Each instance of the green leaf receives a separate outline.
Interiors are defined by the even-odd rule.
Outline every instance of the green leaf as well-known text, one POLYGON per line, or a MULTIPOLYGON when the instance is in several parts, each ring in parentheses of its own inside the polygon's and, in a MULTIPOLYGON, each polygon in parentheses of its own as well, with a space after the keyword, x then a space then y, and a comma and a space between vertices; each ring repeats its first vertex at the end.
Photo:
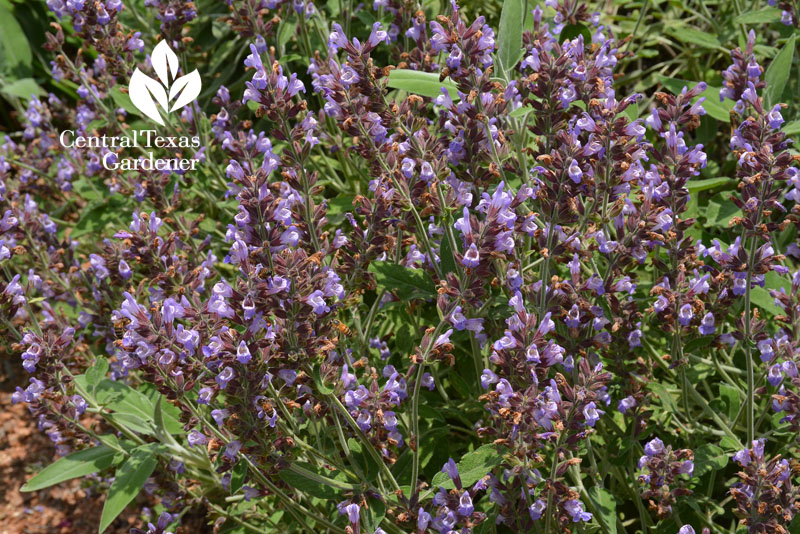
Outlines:
POLYGON ((371 482, 376 480, 378 475, 380 472, 380 467, 371 455, 364 451, 361 443, 353 438, 348 438, 348 445, 351 455, 351 460, 355 463, 365 476, 366 481, 371 482))
POLYGON ((281 21, 277 34, 277 38, 279 46, 283 49, 288 42, 294 38, 297 33, 297 24, 293 22, 289 21, 281 21))
POLYGON ((120 382, 106 379, 97 384, 95 391, 98 401, 113 412, 109 417, 128 426, 137 432, 148 434, 152 434, 153 430, 154 407, 151 401, 143 394, 120 382))
POLYGON ((708 346, 713 342, 714 338, 713 336, 703 336, 692 340, 685 345, 683 349, 683 353, 692 353, 708 346))
POLYGON ((534 108, 528 105, 524 105, 526 106, 521 106, 508 114, 509 117, 512 118, 523 117, 529 113, 534 112, 534 108))
POLYGON ((372 496, 368 496, 367 500, 367 504, 363 511, 365 515, 367 523, 369 527, 369 532, 373 532, 378 528, 386 513, 386 504, 381 500, 372 496))
POLYGON ((637 120, 640 116, 640 112, 638 102, 633 102, 624 109, 623 114, 631 121, 637 120))
POLYGON ((731 451, 741 449, 741 444, 736 440, 731 437, 726 435, 722 437, 720 441, 720 445, 723 449, 727 451, 731 451))
POLYGON ((112 465, 116 451, 104 445, 75 452, 62 458, 45 468, 26 483, 19 491, 25 492, 37 491, 70 479, 77 478, 101 471, 112 465))
POLYGON ((497 54, 502 66, 506 73, 510 72, 516 65, 523 55, 522 46, 522 40, 523 24, 525 16, 523 0, 504 0, 500 17, 498 39, 498 49, 497 54))
POLYGON ((579 24, 567 24, 563 27, 559 37, 559 43, 562 43, 567 40, 572 40, 581 35, 583 35, 584 45, 590 45, 592 41, 592 34, 588 27, 583 24, 577 23, 579 24))
POLYGON ((320 365, 315 365, 313 371, 313 375, 314 381, 318 391, 323 395, 331 395, 334 391, 334 387, 327 385, 324 381, 321 376, 320 365))
POLYGON ((127 112, 141 117, 141 112, 133 104, 128 94, 122 92, 120 86, 116 86, 111 89, 109 93, 117 107, 123 109, 127 112))
POLYGON ((681 42, 688 44, 692 44, 709 49, 722 49, 721 43, 713 34, 685 27, 674 27, 668 27, 666 31, 676 39, 681 42))
POLYGON ((102 356, 98 356, 93 366, 88 369, 85 374, 86 379, 86 383, 93 391, 95 386, 105 379, 109 368, 108 360, 102 356))
MULTIPOLYGON (((279 471, 279 477, 293 488, 314 497, 327 500, 332 500, 339 497, 337 490, 330 486, 323 484, 287 469, 279 471)), ((316 469, 311 466, 303 463, 303 468, 313 471, 316 469)))
MULTIPOLYGON (((457 465, 460 478, 464 487, 469 487, 488 474, 498 465, 502 462, 503 458, 502 454, 498 453, 496 445, 488 444, 464 455, 457 465)), ((447 474, 443 472, 439 472, 432 479, 431 486, 434 488, 442 487, 449 490, 454 488, 454 483, 447 474)))
POLYGON ((446 88, 452 100, 458 100, 458 95, 455 83, 448 79, 440 81, 438 74, 406 69, 395 69, 389 72, 388 86, 392 88, 405 90, 405 91, 427 97, 435 98, 442 94, 441 88, 446 88))
MULTIPOLYGON (((93 389, 97 402, 112 412, 107 417, 128 427, 136 432, 148 435, 153 435, 155 430, 154 421, 156 402, 161 395, 157 394, 153 399, 119 381, 113 381, 105 377, 97 383, 93 389)), ((182 426, 178 420, 179 412, 167 402, 161 406, 163 427, 170 433, 174 434, 182 432, 182 426)), ((75 377, 76 381, 87 390, 92 390, 88 383, 88 375, 80 375, 75 377)))
POLYGON ((686 186, 690 193, 695 193, 715 188, 724 185, 732 183, 731 178, 725 177, 718 177, 716 178, 712 178, 700 180, 691 180, 687 182, 686 186))
POLYGON ((752 303, 758 306, 764 312, 772 316, 781 314, 782 310, 776 306, 775 306, 773 297, 769 294, 769 290, 757 286, 752 288, 750 295, 752 303))
POLYGON ((800 120, 795 120, 786 123, 783 125, 782 130, 785 134, 790 136, 800 133, 800 120))
POLYGON ((727 416, 729 421, 733 421, 741 404, 739 393, 737 389, 727 384, 719 384, 719 394, 727 410, 727 416))
POLYGON ((655 394, 656 398, 660 399, 661 404, 668 412, 673 413, 678 411, 675 401, 664 385, 657 382, 651 382, 648 386, 655 394))
POLYGON ((728 464, 728 455, 723 449, 716 445, 712 444, 705 444, 694 451, 694 469, 693 476, 700 476, 712 470, 721 470, 728 464))
POLYGON ((151 450, 147 448, 138 448, 117 471, 104 505, 98 531, 101 534, 136 496, 156 467, 158 460, 151 450))
POLYGON ((86 205, 81 214, 78 223, 73 227, 70 237, 74 239, 90 233, 95 234, 101 234, 106 227, 112 225, 119 226, 122 222, 125 211, 125 202, 121 195, 114 195, 106 199, 100 199, 96 202, 92 202, 86 205))
POLYGON ((739 15, 733 20, 737 24, 762 24, 775 22, 781 20, 782 10, 777 8, 768 7, 757 11, 753 11, 739 15))
POLYGON ((774 304, 774 299, 770 294, 770 290, 783 288, 788 292, 790 291, 791 283, 789 279, 781 276, 774 272, 768 272, 765 276, 765 287, 753 287, 750 294, 752 302, 757 305, 765 312, 771 315, 778 315, 784 312, 774 304))
POLYGON ((742 211, 734 204, 729 199, 729 195, 717 195, 718 201, 710 200, 705 213, 706 220, 708 225, 715 226, 722 228, 727 228, 732 218, 736 216, 742 216, 742 211))
POLYGON ((428 274, 421 269, 409 268, 389 262, 382 261, 369 264, 368 271, 374 274, 378 286, 390 291, 396 292, 397 296, 403 300, 418 298, 436 298, 436 291, 434 283, 428 274))
POLYGON ((443 273, 456 273, 456 266, 455 259, 452 248, 450 245, 450 241, 445 235, 442 240, 440 251, 440 258, 442 270, 443 273))
POLYGON ((0 1, 0 20, 2 20, 2 31, 0 31, 0 74, 4 74, 11 78, 18 79, 29 78, 31 73, 32 57, 31 47, 22 28, 16 19, 11 5, 7 2, 0 1))
POLYGON ((0 86, 0 92, 9 96, 17 97, 26 100, 30 99, 31 95, 43 96, 47 93, 38 85, 34 79, 30 78, 22 78, 10 83, 0 86))
POLYGON ((598 486, 590 487, 588 491, 589 496, 593 503, 596 514, 595 518, 605 526, 605 530, 610 534, 617 534, 616 502, 613 495, 605 489, 598 486))
POLYGON ((764 100, 769 108, 780 102, 784 90, 788 80, 792 66, 795 44, 795 34, 792 34, 776 57, 772 61, 766 71, 765 76, 766 87, 764 93, 764 100))
POLYGON ((240 460, 237 464, 232 471, 230 486, 230 493, 235 494, 243 487, 246 476, 248 469, 247 463, 243 460, 240 460))

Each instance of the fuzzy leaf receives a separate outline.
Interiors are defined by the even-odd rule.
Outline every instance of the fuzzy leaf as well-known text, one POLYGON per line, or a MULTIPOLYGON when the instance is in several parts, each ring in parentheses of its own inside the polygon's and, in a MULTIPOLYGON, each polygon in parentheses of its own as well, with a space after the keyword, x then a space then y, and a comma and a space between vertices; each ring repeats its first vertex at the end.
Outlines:
POLYGON ((408 92, 431 98, 435 98, 442 94, 441 89, 445 88, 448 92, 452 100, 458 100, 458 95, 455 83, 448 79, 439 82, 439 75, 435 73, 430 73, 405 69, 395 69, 389 72, 388 86, 392 88, 404 90, 408 92))
POLYGON ((562 29, 559 38, 559 43, 562 43, 567 40, 572 40, 581 35, 583 36, 584 45, 590 44, 592 40, 592 34, 588 27, 583 24, 566 24, 562 29))
POLYGON ((27 482, 19 491, 26 492, 31 492, 52 486, 64 481, 81 477, 101 471, 112 465, 116 451, 104 445, 78 451, 61 458, 41 471, 27 482))
POLYGON ((6 95, 20 98, 26 101, 30 99, 32 95, 39 96, 45 95, 47 93, 31 78, 22 78, 6 84, 0 85, 0 92, 6 95))
POLYGON ((605 530, 610 534, 617 534, 616 502, 614 496, 607 490, 597 486, 589 488, 588 492, 589 496, 592 501, 596 514, 595 518, 605 526, 605 530))
POLYGON ((716 178, 712 178, 700 180, 691 180, 687 182, 686 186, 690 193, 695 193, 715 188, 724 185, 732 183, 731 179, 727 177, 718 177, 716 178))
POLYGON ((429 275, 421 269, 409 268, 389 262, 372 262, 367 270, 375 275, 376 283, 381 287, 387 290, 396 292, 398 297, 404 299, 423 298, 436 298, 435 286, 429 275))
MULTIPOLYGON (((469 488, 479 480, 491 472, 503 459, 502 454, 498 453, 496 445, 486 444, 475 450, 464 455, 457 465, 462 484, 465 488, 469 488)), ((434 488, 442 487, 448 490, 454 488, 454 483, 447 474, 443 472, 439 472, 433 478, 431 485, 434 488)))
POLYGON ((765 24, 779 21, 781 18, 782 10, 777 8, 769 7, 763 9, 741 14, 734 19, 734 22, 738 24, 765 24))
POLYGON ((98 530, 101 534, 136 496, 154 470, 158 462, 157 458, 149 448, 140 448, 135 450, 125 463, 117 471, 116 476, 112 484, 104 505, 98 530))
POLYGON ((721 49, 721 43, 715 36, 710 33, 684 27, 672 27, 667 29, 667 32, 679 41, 683 43, 696 45, 704 48, 713 49, 721 49))
POLYGON ((766 71, 765 76, 766 87, 764 91, 764 99, 767 106, 771 107, 779 103, 789 77, 791 71, 794 53, 795 43, 795 34, 792 34, 776 57, 772 61, 766 71))
POLYGON ((13 7, 8 3, 0 1, 0 20, 2 20, 2 28, 0 32, 0 75, 5 74, 12 78, 27 78, 31 76, 32 54, 32 48, 22 28, 15 17, 13 7))
POLYGON ((512 70, 523 55, 522 48, 522 42, 523 22, 525 17, 523 0, 504 0, 500 18, 498 38, 498 46, 497 55, 500 60, 503 69, 507 73, 512 70))
POLYGON ((712 444, 705 444, 694 451, 694 462, 695 466, 693 476, 700 476, 709 471, 722 469, 728 464, 728 455, 719 446, 712 444))

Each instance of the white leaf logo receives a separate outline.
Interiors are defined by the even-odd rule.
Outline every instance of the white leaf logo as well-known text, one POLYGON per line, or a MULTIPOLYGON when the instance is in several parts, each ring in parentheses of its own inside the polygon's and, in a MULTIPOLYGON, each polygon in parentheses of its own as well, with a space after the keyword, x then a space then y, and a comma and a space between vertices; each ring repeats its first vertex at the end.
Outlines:
POLYGON ((179 58, 163 39, 154 49, 151 55, 151 62, 158 77, 158 81, 146 75, 136 68, 131 78, 129 88, 129 95, 132 102, 143 114, 160 125, 164 125, 162 114, 166 115, 183 107, 196 99, 200 92, 202 85, 199 73, 196 69, 187 75, 177 78, 179 65, 179 58))

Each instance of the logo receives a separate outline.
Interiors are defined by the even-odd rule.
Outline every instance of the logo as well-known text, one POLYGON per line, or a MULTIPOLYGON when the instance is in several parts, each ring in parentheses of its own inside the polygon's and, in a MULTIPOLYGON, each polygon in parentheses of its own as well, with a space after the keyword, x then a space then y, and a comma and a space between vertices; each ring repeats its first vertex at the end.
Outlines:
POLYGON ((176 78, 178 74, 179 61, 178 57, 164 39, 153 50, 151 56, 152 65, 158 77, 158 81, 153 79, 136 68, 131 78, 129 86, 129 96, 133 105, 149 118, 160 125, 164 125, 161 109, 164 115, 171 113, 182 108, 196 99, 201 90, 202 84, 199 73, 196 69, 189 74, 176 78))
MULTIPOLYGON (((74 149, 100 149, 103 168, 108 170, 174 172, 182 173, 196 168, 197 163, 204 160, 200 155, 201 141, 199 136, 163 136, 153 129, 144 130, 132 129, 121 132, 122 136, 96 135, 87 135, 81 130, 63 130, 59 137, 62 147, 74 149), (145 148, 145 156, 125 157, 125 151, 130 148, 145 148), (152 149, 173 152, 174 158, 157 158, 152 149), (194 157, 186 157, 189 150, 195 150, 194 157)), ((158 77, 157 81, 136 68, 130 80, 129 95, 132 104, 144 115, 164 127, 164 117, 194 101, 200 93, 202 84, 197 70, 178 78, 179 58, 164 40, 153 49, 151 56, 152 66, 158 77)))

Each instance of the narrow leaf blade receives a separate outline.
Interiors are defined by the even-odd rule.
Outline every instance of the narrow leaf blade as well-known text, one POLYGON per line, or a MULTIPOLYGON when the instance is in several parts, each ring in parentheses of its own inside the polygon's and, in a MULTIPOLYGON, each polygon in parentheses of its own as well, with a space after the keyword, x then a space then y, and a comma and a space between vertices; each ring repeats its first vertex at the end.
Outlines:
POLYGON ((765 76, 766 87, 764 96, 767 105, 771 107, 778 103, 784 90, 790 74, 794 54, 795 42, 795 35, 793 34, 787 41, 784 46, 768 67, 765 76))
POLYGON ((435 73, 430 73, 405 69, 393 69, 389 75, 388 86, 392 88, 405 90, 405 91, 427 97, 434 98, 442 94, 441 89, 442 87, 446 88, 450 96, 454 101, 458 99, 456 86, 451 80, 447 79, 439 82, 439 75, 435 73))
POLYGON ((104 445, 75 452, 62 458, 45 468, 26 483, 19 491, 26 492, 37 491, 57 484, 64 481, 85 476, 108 468, 113 462, 115 451, 104 445))
POLYGON ((154 470, 158 462, 152 451, 144 449, 137 449, 119 469, 109 491, 109 494, 104 505, 98 531, 101 534, 136 496, 154 470))
POLYGON ((522 38, 524 15, 524 2, 521 0, 504 0, 500 18, 498 40, 498 49, 497 54, 502 64, 503 69, 507 72, 511 71, 519 60, 522 54, 522 38))

